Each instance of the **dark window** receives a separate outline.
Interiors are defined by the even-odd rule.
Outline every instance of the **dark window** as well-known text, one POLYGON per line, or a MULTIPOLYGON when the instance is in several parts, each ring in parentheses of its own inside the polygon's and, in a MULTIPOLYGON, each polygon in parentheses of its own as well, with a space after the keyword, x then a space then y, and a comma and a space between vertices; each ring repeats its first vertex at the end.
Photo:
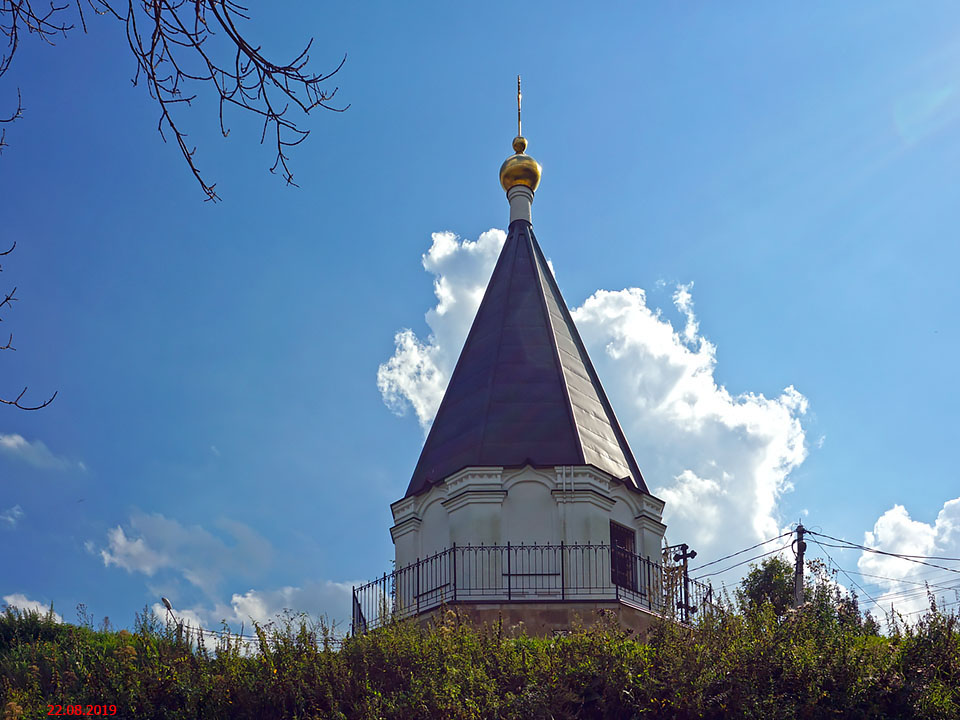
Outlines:
POLYGON ((635 533, 632 529, 611 521, 610 525, 611 547, 611 579, 614 584, 634 591, 637 591, 637 565, 635 541, 635 533))

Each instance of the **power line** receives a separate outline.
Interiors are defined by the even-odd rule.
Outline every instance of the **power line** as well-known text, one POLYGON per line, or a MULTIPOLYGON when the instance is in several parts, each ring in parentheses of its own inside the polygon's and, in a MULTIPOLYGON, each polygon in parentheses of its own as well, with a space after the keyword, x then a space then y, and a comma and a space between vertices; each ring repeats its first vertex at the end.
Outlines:
POLYGON ((917 596, 927 594, 931 592, 955 592, 960 591, 960 582, 955 582, 951 584, 945 583, 923 583, 893 580, 886 583, 883 587, 875 581, 865 581, 881 589, 885 598, 917 596))
POLYGON ((716 564, 769 543, 792 534, 791 532, 787 532, 778 536, 765 540, 750 547, 738 551, 692 569, 688 572, 696 572, 705 568, 716 564))
MULTIPOLYGON (((850 570, 851 573, 865 577, 891 581, 892 582, 921 585, 929 585, 934 586, 938 585, 941 581, 939 577, 936 581, 929 579, 939 575, 938 573, 925 573, 911 574, 911 580, 867 573, 859 571, 850 570)), ((945 579, 943 582, 947 582, 945 579)))
POLYGON ((753 561, 773 554, 785 550, 790 547, 790 543, 781 547, 744 560, 722 570, 704 574, 694 579, 698 580, 715 575, 721 574, 740 566, 753 561))
POLYGON ((822 533, 807 531, 810 533, 833 540, 837 542, 846 543, 856 548, 869 552, 908 559, 936 560, 960 562, 960 557, 913 555, 898 553, 894 553, 862 545, 843 539, 836 538, 822 533))
MULTIPOLYGON (((912 589, 899 592, 891 593, 887 593, 882 596, 885 602, 893 601, 904 602, 923 597, 932 594, 938 594, 932 590, 912 589)), ((946 588, 947 591, 952 590, 956 590, 956 588, 946 588)), ((941 595, 943 594, 944 590, 941 590, 941 595)))
MULTIPOLYGON (((951 607, 960 605, 960 601, 956 601, 948 603, 936 606, 939 611, 940 610, 951 607)), ((916 610, 905 613, 902 614, 905 616, 909 616, 929 612, 929 608, 923 608, 925 609, 916 610)))
MULTIPOLYGON (((960 558, 941 556, 910 555, 881 550, 831 536, 824 533, 808 530, 807 534, 829 539, 842 544, 834 544, 811 539, 823 552, 835 568, 844 575, 861 594, 882 612, 885 612, 880 602, 873 597, 852 577, 851 573, 864 577, 870 577, 895 583, 923 586, 922 589, 907 589, 883 594, 884 601, 895 600, 901 602, 919 597, 935 588, 944 591, 960 592, 960 585, 948 584, 949 580, 937 576, 937 582, 918 582, 916 578, 930 577, 929 573, 913 575, 914 580, 900 579, 886 576, 847 570, 841 567, 828 552, 827 547, 848 550, 854 549, 900 559, 926 566, 953 574, 960 574, 960 569, 945 566, 927 561, 932 560, 960 562, 960 558)), ((729 554, 691 570, 691 573, 710 567, 793 534, 792 532, 786 532, 756 544, 729 554)), ((723 574, 746 564, 783 551, 790 547, 790 543, 783 546, 737 562, 721 570, 709 572, 697 576, 697 580, 723 574)), ((960 604, 959 600, 954 603, 948 603, 940 607, 949 607, 960 604)), ((915 611, 907 614, 911 615, 921 611, 915 611)))
MULTIPOLYGON (((810 534, 826 537, 839 542, 848 543, 845 545, 837 545, 829 543, 818 543, 822 547, 827 546, 842 549, 859 549, 864 551, 905 560, 915 563, 932 567, 954 573, 960 574, 960 570, 928 562, 917 558, 928 556, 912 556, 884 551, 843 540, 839 540, 823 534, 810 532, 810 534)), ((960 562, 960 558, 953 558, 931 557, 931 559, 942 559, 960 562)))
POLYGON ((849 579, 851 583, 879 608, 880 607, 879 603, 866 592, 844 569, 839 566, 826 549, 819 541, 812 539, 812 541, 822 549, 831 563, 849 579))
MULTIPOLYGON (((885 603, 896 601, 900 603, 924 596, 929 593, 929 585, 924 589, 920 590, 914 589, 893 593, 886 593, 882 596, 885 603)), ((865 595, 880 611, 886 614, 885 606, 868 594, 865 589, 856 582, 846 570, 840 567, 820 542, 813 540, 824 552, 833 565, 849 579, 851 583, 865 595)), ((959 586, 940 586, 941 589, 956 590, 959 586)), ((887 578, 883 576, 873 576, 897 582, 905 582, 892 578, 887 578)), ((917 614, 923 610, 906 613, 908 615, 917 614)), ((949 603, 940 607, 948 607, 956 603, 949 603)), ((860 575, 866 574, 852 571, 860 575)), ((925 583, 911 583, 925 585, 925 583)))

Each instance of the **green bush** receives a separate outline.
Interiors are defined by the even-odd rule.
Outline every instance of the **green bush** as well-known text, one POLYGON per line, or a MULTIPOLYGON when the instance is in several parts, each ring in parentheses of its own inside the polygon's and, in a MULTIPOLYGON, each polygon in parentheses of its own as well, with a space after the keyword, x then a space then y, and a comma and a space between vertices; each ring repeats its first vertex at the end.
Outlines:
POLYGON ((960 632, 955 614, 945 614, 935 606, 916 624, 893 623, 886 635, 821 571, 807 589, 805 605, 796 610, 783 607, 780 576, 790 568, 761 565, 720 612, 702 615, 693 628, 662 621, 643 638, 633 638, 606 616, 557 638, 539 638, 507 632, 499 626, 474 628, 451 609, 431 628, 401 621, 339 643, 325 624, 292 614, 255 631, 259 641, 255 652, 245 652, 237 637, 226 635, 213 648, 173 625, 161 626, 146 608, 137 616, 133 631, 56 623, 55 618, 8 608, 0 617, 0 719, 47 718, 47 705, 114 704, 121 718, 195 719, 200 718, 404 718, 559 720, 563 718, 960 718, 960 632))

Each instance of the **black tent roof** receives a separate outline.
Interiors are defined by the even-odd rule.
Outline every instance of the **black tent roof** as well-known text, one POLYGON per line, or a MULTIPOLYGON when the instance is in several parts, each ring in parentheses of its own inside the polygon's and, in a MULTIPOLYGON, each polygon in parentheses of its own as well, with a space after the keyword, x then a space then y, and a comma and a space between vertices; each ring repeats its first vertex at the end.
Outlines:
POLYGON ((525 219, 512 221, 505 243, 424 446, 405 497, 417 494, 467 466, 522 466, 592 465, 624 481, 634 489, 649 492, 531 227, 525 219))

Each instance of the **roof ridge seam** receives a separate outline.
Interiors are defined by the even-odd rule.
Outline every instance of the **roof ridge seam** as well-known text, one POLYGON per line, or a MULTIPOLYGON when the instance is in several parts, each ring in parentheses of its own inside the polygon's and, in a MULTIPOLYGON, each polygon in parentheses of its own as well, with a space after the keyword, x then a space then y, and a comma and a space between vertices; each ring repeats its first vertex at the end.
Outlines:
MULTIPOLYGON (((586 455, 583 440, 573 407, 570 391, 560 354, 560 349, 551 311, 547 304, 546 293, 548 288, 544 287, 545 276, 549 269, 531 229, 527 236, 528 243, 531 251, 531 259, 537 274, 537 282, 540 288, 540 294, 541 306, 545 314, 550 330, 550 341, 562 388, 569 419, 573 428, 577 443, 580 462, 586 464, 586 455)), ((558 301, 558 305, 563 303, 558 301)))
MULTIPOLYGON (((639 490, 649 493, 644 479, 614 411, 586 349, 572 316, 563 299, 553 274, 543 273, 540 280, 545 279, 550 286, 551 292, 555 292, 559 299, 557 306, 566 324, 570 329, 571 338, 576 346, 583 365, 589 376, 589 380, 596 390, 598 399, 607 416, 607 420, 612 430, 626 462, 629 470, 637 475, 633 480, 639 490)), ((586 461, 579 425, 573 417, 574 423, 581 446, 581 453, 586 461)), ((563 384, 568 403, 571 403, 569 388, 564 374, 563 384)), ((557 358, 559 363, 559 348, 554 334, 554 345, 558 352, 557 358)), ((541 251, 538 256, 549 271, 541 251)), ((539 246, 534 240, 533 244, 536 250, 540 251, 539 246)), ((572 403, 569 410, 573 418, 572 403)), ((531 229, 530 236, 535 238, 531 229)), ((553 325, 548 313, 552 329, 553 325)))
MULTIPOLYGON (((510 264, 509 282, 506 291, 497 341, 497 347, 487 387, 486 405, 483 412, 483 418, 482 431, 480 437, 478 457, 484 458, 484 447, 489 426, 488 419, 493 397, 493 385, 498 368, 506 317, 510 308, 511 295, 515 280, 515 269, 517 256, 516 242, 513 251, 513 255, 509 258, 510 264)), ((506 248, 506 244, 510 239, 508 226, 508 235, 505 241, 504 251, 506 248)), ((493 279, 492 275, 487 288, 492 284, 493 279)), ((520 226, 518 226, 518 234, 520 226)), ((477 315, 479 316, 479 309, 477 315)))
MULTIPOLYGON (((487 298, 487 292, 485 291, 466 337, 448 381, 441 401, 420 451, 420 456, 415 466, 413 474, 404 497, 409 497, 417 494, 423 490, 422 486, 414 490, 414 482, 420 475, 421 464, 425 461, 426 456, 425 451, 430 443, 431 437, 443 413, 447 399, 447 391, 461 375, 461 362, 471 344, 476 323, 487 298)), ((500 265, 498 256, 498 261, 494 266, 488 284, 488 289, 500 265)), ((435 480, 427 481, 426 486, 434 485, 435 480)))

